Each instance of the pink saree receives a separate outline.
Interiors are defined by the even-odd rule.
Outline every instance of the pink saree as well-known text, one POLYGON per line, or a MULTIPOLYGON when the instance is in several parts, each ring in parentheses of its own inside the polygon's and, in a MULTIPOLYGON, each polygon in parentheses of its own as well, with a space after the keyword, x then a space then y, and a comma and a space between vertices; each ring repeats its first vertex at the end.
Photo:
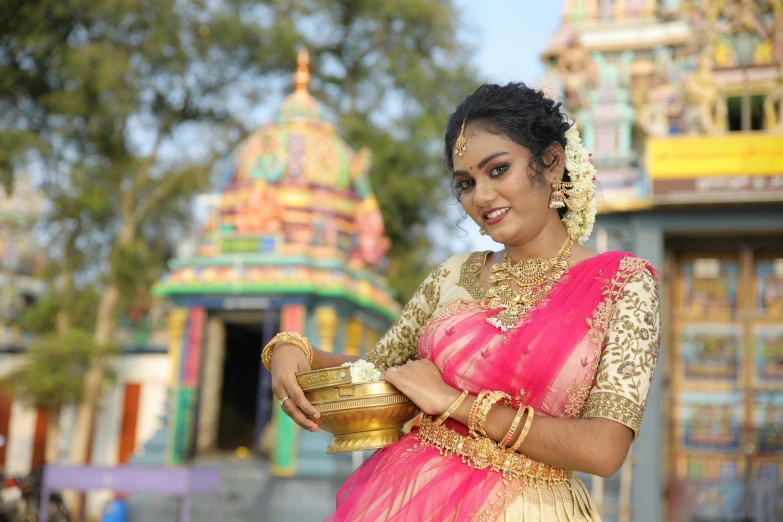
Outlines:
MULTIPOLYGON (((612 315, 614 302, 626 278, 641 269, 654 270, 643 261, 623 253, 609 252, 575 264, 565 274, 563 280, 528 313, 522 318, 515 329, 505 333, 485 321, 500 310, 486 310, 479 302, 459 299, 437 310, 425 326, 419 337, 419 357, 432 359, 449 385, 476 394, 485 389, 502 391, 533 406, 538 415, 573 418, 579 416, 595 379, 604 332, 612 315)), ((450 522, 511 520, 503 514, 508 506, 529 494, 520 479, 505 478, 497 471, 467 467, 458 455, 443 455, 433 446, 421 442, 415 429, 398 442, 374 453, 346 482, 337 495, 337 510, 327 521, 415 521, 450 522)), ((563 491, 585 516, 573 520, 598 520, 592 504, 580 480, 568 479, 563 491)), ((449 419, 446 426, 465 435, 468 431, 464 425, 449 419)))

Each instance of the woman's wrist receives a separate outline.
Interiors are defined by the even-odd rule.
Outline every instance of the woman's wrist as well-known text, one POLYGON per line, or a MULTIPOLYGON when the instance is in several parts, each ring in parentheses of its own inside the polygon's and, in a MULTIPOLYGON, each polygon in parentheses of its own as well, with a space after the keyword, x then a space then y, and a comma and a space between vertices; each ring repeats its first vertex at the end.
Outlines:
POLYGON ((447 411, 461 396, 463 392, 457 389, 450 387, 444 391, 442 398, 438 407, 438 415, 441 415, 447 411))
POLYGON ((271 356, 271 360, 274 361, 276 357, 287 356, 292 354, 296 354, 301 355, 302 358, 307 359, 303 351, 297 346, 293 344, 289 343, 281 342, 275 346, 272 352, 271 356))
POLYGON ((294 346, 301 350, 308 364, 311 364, 313 360, 313 348, 308 339, 304 336, 295 332, 280 332, 269 341, 262 351, 261 360, 264 366, 271 372, 272 370, 272 361, 275 349, 279 345, 284 345, 289 344, 294 346))

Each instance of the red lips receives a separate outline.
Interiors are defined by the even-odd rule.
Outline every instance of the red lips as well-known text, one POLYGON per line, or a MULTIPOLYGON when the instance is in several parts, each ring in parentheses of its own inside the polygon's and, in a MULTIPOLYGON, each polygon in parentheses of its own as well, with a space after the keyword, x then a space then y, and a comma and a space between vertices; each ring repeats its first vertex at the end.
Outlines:
POLYGON ((493 225, 498 223, 504 219, 507 215, 510 210, 510 207, 498 207, 489 210, 482 213, 482 217, 483 217, 487 225, 493 225), (498 210, 502 209, 507 209, 503 213, 496 217, 489 219, 487 216, 498 210))

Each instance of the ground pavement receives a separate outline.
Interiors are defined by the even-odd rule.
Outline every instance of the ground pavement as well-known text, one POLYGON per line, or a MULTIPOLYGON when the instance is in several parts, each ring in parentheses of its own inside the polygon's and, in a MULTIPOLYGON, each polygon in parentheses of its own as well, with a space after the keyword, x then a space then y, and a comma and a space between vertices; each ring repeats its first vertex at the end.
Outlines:
MULTIPOLYGON (((222 469, 222 522, 320 522, 333 511, 336 491, 346 477, 325 479, 289 478, 271 477, 267 460, 222 458, 198 460, 197 465, 216 465, 222 469)), ((178 522, 179 502, 177 498, 143 494, 133 494, 129 500, 130 522, 178 522)), ((211 502, 209 497, 193 499, 191 522, 211 522, 211 502)))

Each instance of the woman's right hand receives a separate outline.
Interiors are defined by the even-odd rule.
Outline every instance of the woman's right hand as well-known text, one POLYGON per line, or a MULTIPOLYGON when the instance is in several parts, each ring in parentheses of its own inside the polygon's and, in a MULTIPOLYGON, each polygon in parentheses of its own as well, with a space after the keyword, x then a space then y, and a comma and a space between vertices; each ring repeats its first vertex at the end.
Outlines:
POLYGON ((286 398, 282 405, 283 411, 298 425, 312 432, 318 431, 317 419, 321 416, 318 410, 307 401, 304 394, 295 377, 297 373, 310 371, 311 367, 301 349, 294 345, 282 343, 274 347, 271 359, 272 373, 272 388, 279 401, 286 398))

